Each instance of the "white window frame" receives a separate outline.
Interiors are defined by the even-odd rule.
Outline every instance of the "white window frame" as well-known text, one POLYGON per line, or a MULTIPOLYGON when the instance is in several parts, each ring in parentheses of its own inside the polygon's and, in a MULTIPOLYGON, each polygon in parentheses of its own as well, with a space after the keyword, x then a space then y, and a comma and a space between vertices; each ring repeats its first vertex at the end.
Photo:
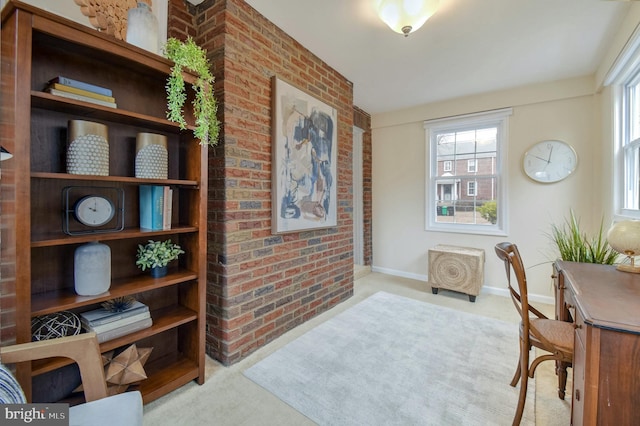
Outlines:
POLYGON ((443 170, 444 172, 448 172, 452 171, 452 161, 448 160, 447 160, 443 162, 443 170))
POLYGON ((477 171, 477 159, 470 159, 468 160, 467 161, 467 172, 472 173, 476 173, 477 171))
POLYGON ((467 184, 467 196, 473 196, 473 197, 477 196, 477 182, 475 181, 468 181, 467 184), (473 190, 470 189, 474 188, 473 189, 473 190))
MULTIPOLYGON (((630 86, 640 86, 640 28, 636 30, 606 76, 604 82, 604 86, 611 86, 613 121, 612 147, 614 164, 613 165, 613 182, 614 192, 613 196, 614 220, 631 219, 640 219, 640 184, 638 180, 640 173, 640 164, 633 159, 633 150, 640 148, 640 134, 632 135, 632 124, 630 106, 633 101, 630 86)), ((640 112, 640 99, 635 99, 636 113, 640 112)), ((640 96, 640 89, 636 90, 635 96, 640 96)))
POLYGON ((428 171, 426 186, 426 202, 425 227, 427 231, 504 236, 508 235, 508 216, 507 182, 508 124, 508 119, 512 112, 512 107, 503 109, 424 121, 426 150, 426 167, 428 171), (436 135, 444 131, 456 131, 469 130, 489 126, 497 126, 496 166, 497 186, 496 200, 498 200, 497 223, 492 225, 449 223, 437 222, 437 203, 436 190, 438 174, 436 135))

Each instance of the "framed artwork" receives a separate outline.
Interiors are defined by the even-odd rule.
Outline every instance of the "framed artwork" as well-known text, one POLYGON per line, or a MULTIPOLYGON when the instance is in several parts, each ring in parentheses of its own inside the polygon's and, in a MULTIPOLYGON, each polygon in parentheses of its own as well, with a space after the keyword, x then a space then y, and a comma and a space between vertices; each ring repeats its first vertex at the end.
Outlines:
POLYGON ((337 111, 325 103, 280 79, 274 76, 272 80, 272 127, 273 131, 272 150, 272 234, 331 227, 337 226, 337 192, 336 188, 337 170, 337 111))

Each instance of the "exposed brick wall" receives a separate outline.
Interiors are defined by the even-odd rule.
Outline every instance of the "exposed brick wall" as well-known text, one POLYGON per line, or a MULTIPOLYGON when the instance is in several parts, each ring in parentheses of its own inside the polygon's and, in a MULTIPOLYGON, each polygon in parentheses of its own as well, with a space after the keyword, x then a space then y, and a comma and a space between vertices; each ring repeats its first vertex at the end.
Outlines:
MULTIPOLYGON (((174 37, 181 40, 185 40, 189 36, 196 38, 197 33, 194 13, 196 12, 196 8, 192 5, 184 0, 170 0, 168 5, 167 32, 168 37, 174 37)), ((203 3, 210 3, 214 0, 208 0, 203 3)))
POLYGON ((372 170, 372 145, 371 116, 363 110, 354 105, 354 125, 364 130, 362 144, 363 180, 363 233, 363 256, 365 265, 372 266, 372 170))
MULTIPOLYGON (((194 40, 208 52, 216 81, 216 95, 219 102, 219 117, 224 124, 219 146, 210 150, 209 163, 207 331, 207 353, 225 364, 232 364, 291 329, 348 298, 353 294, 353 251, 351 186, 352 182, 351 158, 353 117, 353 90, 350 82, 241 0, 205 1, 195 8, 175 8, 188 11, 193 15, 196 30, 194 40), (271 234, 271 78, 275 75, 335 107, 338 113, 338 149, 337 162, 338 224, 336 228, 276 235, 271 234)), ((186 29, 189 18, 185 16, 174 22, 186 29)), ((170 27, 169 34, 185 34, 170 27)), ((177 6, 182 1, 172 0, 177 6)))

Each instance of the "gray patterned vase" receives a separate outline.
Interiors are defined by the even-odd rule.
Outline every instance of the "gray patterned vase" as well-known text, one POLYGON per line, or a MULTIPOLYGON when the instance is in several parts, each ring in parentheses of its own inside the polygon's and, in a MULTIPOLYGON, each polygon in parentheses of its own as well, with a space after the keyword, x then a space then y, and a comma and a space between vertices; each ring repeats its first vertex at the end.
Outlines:
POLYGON ((135 178, 160 179, 168 179, 168 163, 167 140, 166 136, 152 133, 138 133, 136 141, 135 178))
POLYGON ((106 125, 99 123, 89 121, 77 120, 70 120, 68 123, 68 136, 69 144, 67 152, 67 174, 109 176, 109 154, 108 129, 106 125))

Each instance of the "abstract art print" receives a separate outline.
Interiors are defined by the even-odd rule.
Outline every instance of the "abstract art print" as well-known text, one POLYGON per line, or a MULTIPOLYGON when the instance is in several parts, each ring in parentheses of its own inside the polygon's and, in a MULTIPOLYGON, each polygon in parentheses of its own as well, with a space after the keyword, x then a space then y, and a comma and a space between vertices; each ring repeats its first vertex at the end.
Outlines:
POLYGON ((273 119, 272 184, 272 233, 280 233, 337 226, 337 192, 336 188, 337 168, 337 110, 276 77, 273 77, 272 85, 273 99, 272 109, 273 119))

